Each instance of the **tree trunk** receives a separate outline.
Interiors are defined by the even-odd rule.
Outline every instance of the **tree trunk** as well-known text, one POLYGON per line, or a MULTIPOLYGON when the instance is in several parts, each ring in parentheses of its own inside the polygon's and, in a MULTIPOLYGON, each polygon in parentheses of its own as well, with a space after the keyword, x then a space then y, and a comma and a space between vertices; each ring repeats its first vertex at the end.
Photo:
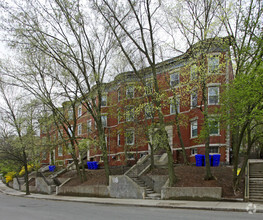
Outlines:
POLYGON ((23 151, 24 165, 25 171, 25 175, 24 177, 26 185, 26 195, 30 195, 29 184, 28 170, 27 161, 27 157, 24 149, 23 151))
POLYGON ((212 175, 211 170, 209 157, 210 145, 210 132, 208 120, 208 106, 207 91, 205 79, 202 83, 202 97, 204 105, 204 114, 203 112, 204 118, 204 122, 203 127, 204 125, 205 138, 204 136, 205 144, 205 155, 206 171, 204 179, 207 180, 213 180, 216 178, 212 175))
MULTIPOLYGON (((108 157, 108 153, 106 144, 105 139, 105 135, 103 130, 98 128, 99 130, 99 143, 101 147, 104 164, 105 174, 106 175, 107 185, 109 185, 109 177, 110 173, 109 166, 108 157)), ((100 127, 102 128, 102 126, 97 126, 100 127)))
MULTIPOLYGON (((85 181, 84 180, 83 176, 80 170, 79 163, 79 162, 78 158, 77 158, 75 153, 71 153, 72 158, 74 163, 76 167, 77 174, 80 178, 81 182, 85 181)), ((75 151, 75 149, 73 146, 73 151, 75 151)))
POLYGON ((168 157, 168 167, 169 183, 169 187, 170 187, 174 186, 177 180, 174 169, 173 162, 173 157, 172 152, 170 148, 169 143, 167 147, 169 148, 166 150, 168 157))
POLYGON ((151 151, 150 153, 150 157, 151 165, 150 169, 153 170, 155 166, 154 163, 154 148, 152 143, 149 143, 151 151))
POLYGON ((85 170, 85 163, 84 165, 82 154, 79 155, 82 157, 80 157, 82 169, 83 182, 84 182, 88 179, 87 178, 85 170))
POLYGON ((185 148, 181 133, 179 122, 177 109, 176 111, 175 120, 176 122, 177 132, 179 139, 182 150, 182 151, 184 162, 185 165, 189 165, 189 163, 187 159, 185 148))

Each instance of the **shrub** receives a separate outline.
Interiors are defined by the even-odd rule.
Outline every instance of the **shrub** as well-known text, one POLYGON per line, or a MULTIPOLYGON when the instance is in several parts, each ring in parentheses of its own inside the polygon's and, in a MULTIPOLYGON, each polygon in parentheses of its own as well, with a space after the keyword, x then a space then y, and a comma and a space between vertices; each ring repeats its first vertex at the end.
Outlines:
MULTIPOLYGON (((25 173, 25 167, 23 166, 19 173, 19 176, 23 176, 25 173)), ((28 171, 31 172, 33 168, 33 165, 28 165, 28 171)))
POLYGON ((13 180, 13 179, 16 174, 16 172, 12 171, 13 172, 8 172, 5 176, 6 180, 6 184, 7 183, 13 180))

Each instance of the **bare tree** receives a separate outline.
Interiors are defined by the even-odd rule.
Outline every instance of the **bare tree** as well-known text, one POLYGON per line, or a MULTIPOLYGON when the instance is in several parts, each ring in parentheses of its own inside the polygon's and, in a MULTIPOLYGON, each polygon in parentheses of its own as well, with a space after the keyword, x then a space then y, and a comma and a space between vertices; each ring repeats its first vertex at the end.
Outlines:
POLYGON ((168 137, 165 127, 164 117, 161 108, 161 102, 158 97, 160 93, 157 77, 156 54, 157 40, 156 38, 157 22, 155 22, 155 17, 161 5, 161 1, 137 1, 129 0, 126 2, 119 3, 113 0, 104 0, 100 1, 94 0, 93 3, 94 7, 107 23, 118 43, 120 49, 124 55, 137 78, 146 86, 145 70, 141 70, 148 66, 153 80, 153 86, 154 92, 151 99, 156 109, 159 121, 158 128, 165 138, 162 146, 166 151, 168 155, 169 185, 171 186, 175 184, 176 180, 173 165, 173 155, 169 144, 168 137))
POLYGON ((0 148, 1 157, 7 160, 14 161, 19 164, 25 168, 25 172, 26 194, 29 195, 30 193, 29 188, 28 169, 28 165, 39 155, 36 151, 37 140, 36 133, 36 118, 34 117, 37 112, 37 109, 33 103, 25 103, 25 99, 24 99, 16 93, 15 93, 13 87, 11 90, 11 86, 5 83, 1 79, 0 86, 0 90, 1 96, 4 102, 1 108, 1 123, 6 124, 7 132, 2 133, 0 148))
MULTIPOLYGON (((81 99, 85 107, 94 119, 97 125, 100 147, 103 153, 104 165, 108 180, 109 173, 107 149, 105 141, 104 129, 101 118, 101 101, 104 90, 105 76, 110 77, 109 66, 110 60, 114 43, 112 35, 109 32, 89 10, 89 8, 77 1, 71 2, 59 0, 51 0, 44 3, 41 1, 26 1, 16 2, 16 8, 6 8, 9 14, 9 18, 17 21, 12 23, 6 23, 6 28, 11 31, 12 36, 10 40, 15 46, 21 49, 36 53, 40 52, 49 57, 49 59, 61 66, 74 82, 75 90, 81 99)), ((56 79, 56 73, 54 73, 56 79)))

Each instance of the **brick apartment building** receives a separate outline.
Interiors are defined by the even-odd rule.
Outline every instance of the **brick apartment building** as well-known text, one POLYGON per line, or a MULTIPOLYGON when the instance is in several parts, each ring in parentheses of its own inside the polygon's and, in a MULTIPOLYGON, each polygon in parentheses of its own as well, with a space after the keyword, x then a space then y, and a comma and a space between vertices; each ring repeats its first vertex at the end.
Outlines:
MULTIPOLYGON (((102 99, 102 119, 103 120, 110 165, 115 166, 127 164, 134 164, 142 156, 150 152, 149 141, 154 141, 152 138, 146 135, 149 129, 149 125, 154 122, 158 122, 158 118, 151 103, 151 94, 153 94, 152 76, 148 67, 142 70, 144 86, 142 86, 142 82, 131 72, 127 72, 119 74, 110 82, 105 85, 105 90, 102 99)), ((192 58, 190 49, 184 54, 157 64, 158 82, 161 91, 162 109, 163 113, 170 145, 175 163, 180 163, 183 159, 175 120, 176 108, 179 113, 180 128, 188 159, 191 163, 195 162, 195 154, 204 154, 204 142, 200 139, 203 121, 203 111, 202 93, 200 86, 198 68, 200 64, 198 55, 192 58), (177 106, 175 106, 174 100, 176 100, 177 106)), ((221 95, 225 87, 233 78, 232 67, 229 57, 229 47, 213 45, 205 53, 206 78, 208 105, 208 110, 212 118, 217 118, 216 110, 220 109, 220 101, 221 95)), ((103 162, 102 157, 102 153, 96 143, 97 133, 95 121, 87 111, 84 105, 80 103, 76 108, 77 116, 76 135, 81 139, 87 139, 87 160, 103 162)), ((221 154, 221 162, 229 163, 230 134, 229 130, 218 122, 211 120, 213 125, 210 134, 210 153, 217 153, 221 154)), ((59 143, 52 153, 48 152, 43 154, 42 164, 49 164, 52 156, 57 165, 63 166, 67 164, 72 160, 64 145, 59 143)), ((50 134, 55 139, 59 139, 59 135, 57 130, 53 129, 50 134)), ((65 114, 71 115, 73 110, 69 108, 65 114)), ((155 153, 160 154, 164 151, 157 149, 155 153)), ((41 137, 46 136, 45 132, 41 130, 41 137)), ((63 136, 66 136, 66 132, 62 130, 63 136)))

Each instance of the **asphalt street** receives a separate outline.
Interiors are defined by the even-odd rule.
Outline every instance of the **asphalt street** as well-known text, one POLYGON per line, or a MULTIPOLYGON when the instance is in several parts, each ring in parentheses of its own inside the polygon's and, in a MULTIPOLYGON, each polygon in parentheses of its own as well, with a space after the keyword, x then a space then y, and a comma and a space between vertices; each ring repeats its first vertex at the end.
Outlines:
POLYGON ((241 220, 254 219, 263 220, 263 214, 261 213, 250 214, 245 212, 208 211, 185 209, 173 209, 146 207, 142 207, 111 205, 94 204, 77 202, 55 201, 45 200, 30 198, 11 196, 0 193, 0 220, 42 220, 83 220, 119 220, 117 219, 126 220, 162 220, 166 219, 205 220, 219 220, 236 219, 241 220))

